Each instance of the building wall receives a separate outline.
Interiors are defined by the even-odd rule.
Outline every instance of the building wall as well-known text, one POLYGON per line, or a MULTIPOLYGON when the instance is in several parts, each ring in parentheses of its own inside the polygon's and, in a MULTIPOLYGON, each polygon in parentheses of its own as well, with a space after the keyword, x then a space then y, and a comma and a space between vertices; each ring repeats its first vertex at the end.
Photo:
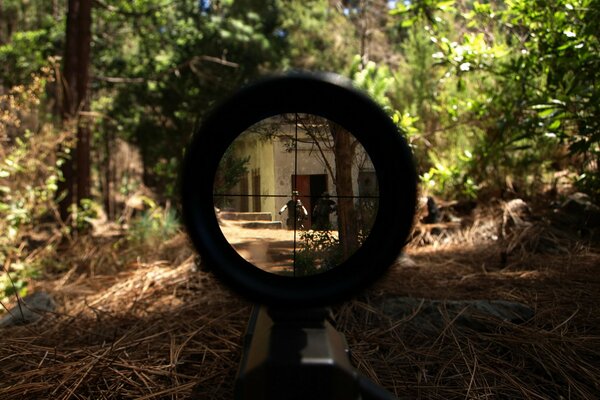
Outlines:
MULTIPOLYGON (((238 137, 234 143, 234 154, 240 158, 250 157, 246 167, 248 171, 246 177, 248 184, 248 193, 241 193, 241 184, 236 185, 233 191, 238 194, 253 194, 257 193, 261 195, 260 205, 260 209, 256 209, 251 198, 249 200, 249 211, 262 211, 271 212, 275 207, 275 199, 270 196, 275 183, 275 167, 273 153, 273 146, 269 141, 265 141, 257 133, 248 132, 238 137), (252 173, 256 170, 260 176, 260 188, 253 187, 252 173)), ((240 198, 233 199, 233 208, 239 210, 242 199, 240 198)))
MULTIPOLYGON (((335 175, 335 159, 332 151, 324 148, 324 155, 319 150, 314 144, 299 142, 297 152, 297 164, 291 146, 291 139, 295 133, 294 125, 278 126, 278 134, 266 140, 263 135, 256 132, 247 132, 239 136, 234 143, 236 157, 250 157, 247 167, 248 194, 259 193, 263 196, 260 203, 260 210, 254 209, 251 198, 249 202, 249 211, 271 212, 274 220, 281 220, 285 227, 286 213, 279 215, 279 209, 290 199, 292 192, 291 180, 292 175, 327 175, 327 190, 331 196, 336 196, 336 191, 333 178, 322 157, 324 156, 335 175), (260 175, 260 188, 253 188, 252 172, 258 170, 260 175)), ((364 161, 363 149, 360 145, 357 150, 357 162, 353 162, 352 178, 354 195, 359 195, 359 171, 368 171, 373 169, 372 165, 368 159, 364 161)), ((240 198, 233 200, 233 208, 240 211, 240 198)), ((239 183, 234 190, 241 191, 241 187, 239 183)), ((335 225, 335 215, 332 215, 332 221, 335 225)))

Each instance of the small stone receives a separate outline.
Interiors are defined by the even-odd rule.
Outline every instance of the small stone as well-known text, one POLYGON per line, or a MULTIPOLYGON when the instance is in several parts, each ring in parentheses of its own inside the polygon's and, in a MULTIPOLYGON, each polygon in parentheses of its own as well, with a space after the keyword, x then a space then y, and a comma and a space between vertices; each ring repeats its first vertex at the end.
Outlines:
POLYGON ((402 267, 412 268, 417 266, 416 262, 408 255, 404 253, 403 253, 396 259, 396 264, 402 267))
POLYGON ((0 328, 31 323, 40 320, 44 313, 53 311, 56 309, 56 305, 52 297, 47 292, 36 292, 19 299, 20 304, 15 305, 12 309, 8 310, 7 314, 0 319, 0 328))
POLYGON ((483 322, 482 317, 492 318, 501 321, 519 324, 530 320, 535 314, 533 310, 524 304, 502 300, 478 300, 444 301, 412 298, 408 297, 389 297, 384 300, 381 306, 382 311, 387 315, 395 319, 406 319, 406 327, 419 332, 430 335, 437 335, 444 328, 448 321, 454 321, 454 325, 459 328, 466 328, 479 331, 487 331, 489 322, 483 322))
POLYGON ((516 229, 523 228, 531 224, 532 218, 532 213, 527 203, 521 199, 512 199, 504 205, 502 225, 500 234, 505 237, 516 229))

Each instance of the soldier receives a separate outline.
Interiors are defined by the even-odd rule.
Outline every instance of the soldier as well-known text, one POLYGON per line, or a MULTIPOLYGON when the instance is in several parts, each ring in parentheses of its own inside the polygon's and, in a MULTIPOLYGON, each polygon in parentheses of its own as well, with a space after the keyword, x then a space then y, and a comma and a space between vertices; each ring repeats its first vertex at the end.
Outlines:
POLYGON ((315 230, 326 230, 331 229, 331 225, 329 215, 335 211, 336 211, 336 206, 335 202, 331 200, 329 194, 325 191, 317 201, 312 214, 314 224, 313 226, 315 230))
POLYGON ((291 199, 280 209, 279 214, 281 215, 288 208, 288 216, 286 222, 288 229, 304 229, 303 221, 308 217, 308 213, 306 209, 300 200, 298 191, 293 191, 291 199), (294 224, 294 216, 296 220, 296 224, 294 224))

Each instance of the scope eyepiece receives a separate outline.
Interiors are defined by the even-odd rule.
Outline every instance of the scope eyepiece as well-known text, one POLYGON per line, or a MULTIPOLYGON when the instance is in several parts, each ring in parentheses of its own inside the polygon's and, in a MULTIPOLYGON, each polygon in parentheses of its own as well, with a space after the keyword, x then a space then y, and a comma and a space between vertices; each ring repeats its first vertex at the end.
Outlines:
POLYGON ((301 308, 327 305, 348 297, 365 288, 383 274, 399 254, 410 232, 416 205, 417 175, 409 147, 391 118, 371 99, 346 79, 334 74, 294 72, 262 79, 243 88, 214 109, 194 135, 186 151, 181 176, 183 218, 191 240, 209 268, 228 285, 255 302, 272 306, 301 308))

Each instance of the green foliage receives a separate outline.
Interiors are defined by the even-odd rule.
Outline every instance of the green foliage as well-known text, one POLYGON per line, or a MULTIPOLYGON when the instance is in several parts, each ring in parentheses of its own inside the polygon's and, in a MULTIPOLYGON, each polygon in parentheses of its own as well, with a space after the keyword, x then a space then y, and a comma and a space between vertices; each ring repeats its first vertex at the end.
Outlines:
MULTIPOLYGON (((6 303, 10 297, 17 295, 21 297, 27 295, 28 285, 29 280, 37 278, 40 276, 40 267, 35 263, 11 262, 7 271, 3 266, 2 271, 2 275, 0 275, 0 301, 6 303)), ((4 264, 6 260, 3 260, 0 256, 0 261, 4 264)))
POLYGON ((301 247, 297 250, 295 260, 295 270, 297 276, 307 276, 325 272, 339 265, 343 260, 343 254, 339 239, 332 234, 331 231, 326 230, 322 231, 311 231, 301 231, 300 238, 301 247))
POLYGON ((389 92, 394 80, 389 69, 385 66, 379 66, 373 62, 369 62, 362 67, 362 61, 359 56, 355 56, 353 62, 350 66, 348 74, 351 78, 356 86, 367 92, 387 113, 391 115, 393 111, 389 96, 389 92))
POLYGON ((285 2, 281 8, 281 24, 276 33, 282 40, 286 51, 285 58, 281 60, 283 68, 295 68, 315 70, 335 71, 340 72, 345 70, 359 51, 355 28, 350 20, 343 15, 337 7, 333 7, 329 0, 311 0, 300 2, 285 2))
POLYGON ((47 62, 48 58, 61 54, 61 47, 64 30, 62 14, 57 14, 57 8, 64 4, 64 0, 58 0, 50 2, 45 0, 30 0, 26 1, 10 0, 5 0, 0 7, 0 86, 11 87, 31 82, 31 74, 40 70, 47 62))
POLYGON ((38 75, 30 78, 31 83, 27 86, 17 86, 8 90, 6 94, 0 96, 0 104, 8 106, 0 115, 0 140, 7 144, 0 148, 0 264, 9 269, 3 270, 0 279, 0 300, 16 291, 24 291, 28 279, 36 275, 38 269, 35 258, 30 258, 26 252, 28 241, 27 236, 39 228, 42 220, 47 219, 53 215, 55 194, 60 173, 57 165, 60 161, 56 153, 57 144, 69 139, 67 135, 60 134, 47 125, 39 126, 36 132, 30 131, 31 121, 42 119, 38 110, 44 94, 46 79, 38 75))
POLYGON ((5 140, 11 142, 8 147, 0 152, 0 222, 0 228, 2 232, 0 236, 0 245, 5 245, 19 239, 19 232, 25 227, 48 212, 53 205, 53 197, 57 188, 57 182, 59 174, 54 146, 64 138, 54 132, 47 126, 43 127, 41 131, 35 134, 22 125, 21 115, 33 112, 35 106, 39 104, 41 92, 44 88, 44 80, 35 77, 31 86, 25 87, 16 87, 6 95, 0 97, 0 103, 10 104, 11 108, 2 115, 0 135, 5 134, 5 140), (14 140, 9 139, 12 131, 15 136, 14 140), (24 131, 20 134, 16 134, 20 129, 24 131))
MULTIPOLYGON (((90 99, 95 121, 93 150, 104 146, 106 137, 121 138, 139 146, 144 164, 144 183, 159 194, 161 203, 177 194, 176 180, 184 144, 216 102, 244 83, 266 72, 297 68, 342 72, 374 97, 407 136, 420 165, 422 178, 429 190, 448 198, 502 193, 511 182, 523 192, 539 190, 553 169, 571 168, 579 178, 576 183, 590 194, 599 196, 600 118, 598 103, 600 4, 592 0, 525 1, 513 0, 507 2, 432 0, 398 1, 388 17, 385 4, 315 0, 300 2, 245 0, 212 1, 114 0, 95 3, 93 14, 93 49, 90 99)), ((31 74, 51 57, 62 55, 66 1, 5 0, 0 18, 0 85, 6 87, 32 81, 31 74)), ((3 201, 3 209, 11 215, 10 224, 30 224, 24 203, 3 201)), ((230 185, 243 170, 243 160, 232 160, 221 184, 230 185)), ((12 141, 25 132, 11 121, 3 120, 12 141)), ((55 173, 49 188, 61 177, 55 173)), ((13 106, 2 104, 3 110, 13 106)))
POLYGON ((48 35, 48 31, 42 30, 37 31, 19 32, 15 33, 11 39, 11 43, 0 46, 0 64, 4 71, 1 83, 7 86, 12 86, 27 82, 32 72, 37 71, 46 64, 48 56, 52 47, 48 35))
POLYGON ((393 117, 395 122, 406 132, 416 156, 425 169, 427 168, 428 153, 433 143, 441 122, 440 106, 440 96, 443 89, 442 73, 433 67, 436 61, 433 55, 436 50, 434 44, 431 40, 431 34, 419 24, 407 29, 404 41, 398 45, 398 50, 402 55, 402 60, 394 73, 395 87, 390 96, 397 111, 393 117))
POLYGON ((600 190, 597 177, 600 157, 600 108, 597 100, 600 94, 597 83, 600 78, 600 52, 600 40, 597 35, 600 28, 600 4, 596 1, 585 0, 577 1, 568 1, 560 0, 544 6, 531 7, 523 1, 513 1, 505 17, 507 23, 517 23, 526 30, 531 39, 524 43, 522 53, 531 70, 531 75, 539 75, 545 78, 544 84, 529 100, 528 105, 538 122, 532 129, 532 134, 549 138, 557 144, 567 144, 571 155, 575 157, 580 175, 579 185, 589 189, 590 193, 598 197, 600 190))
MULTIPOLYGON (((214 193, 227 193, 248 173, 247 165, 250 160, 250 156, 239 158, 235 156, 233 148, 230 146, 226 151, 221 160, 215 178, 214 193)), ((228 207, 230 199, 225 196, 215 198, 215 206, 222 208, 228 207)))
POLYGON ((454 12, 455 0, 417 0, 413 1, 396 1, 396 8, 390 13, 393 15, 401 16, 401 27, 410 27, 421 20, 424 20, 432 24, 435 24, 441 22, 441 17, 434 15, 438 12, 454 12))
POLYGON ((162 193, 163 198, 170 199, 174 198, 176 196, 177 190, 176 184, 178 179, 179 169, 179 162, 180 158, 173 156, 169 158, 162 157, 157 160, 156 164, 147 169, 147 173, 153 176, 156 181, 159 182, 162 189, 162 193))
POLYGON ((92 227, 92 221, 98 218, 101 211, 101 205, 91 199, 82 199, 79 205, 73 205, 72 208, 71 213, 74 217, 73 227, 78 231, 86 231, 92 227))
POLYGON ((442 196, 451 193, 453 197, 471 199, 476 198, 479 187, 469 175, 470 164, 472 161, 472 155, 469 151, 465 151, 463 155, 459 159, 459 163, 443 164, 434 154, 430 154, 430 158, 436 163, 429 170, 421 176, 421 180, 425 187, 433 193, 442 196))
MULTIPOLYGON (((423 122, 426 142, 430 150, 441 147, 446 161, 441 169, 432 158, 419 154, 431 163, 426 182, 453 180, 476 183, 481 192, 495 192, 505 190, 508 181, 515 182, 521 191, 540 190, 545 172, 552 166, 565 165, 560 147, 566 148, 570 156, 570 166, 580 173, 582 187, 587 187, 591 194, 598 193, 592 178, 598 174, 599 116, 597 102, 591 99, 597 98, 598 62, 598 20, 598 3, 591 1, 530 2, 518 0, 502 3, 487 3, 473 2, 472 6, 432 0, 400 4, 395 13, 405 26, 419 30, 412 36, 427 34, 435 49, 431 56, 435 63, 429 66, 422 63, 423 68, 438 84, 429 86, 421 85, 421 91, 429 95, 428 103, 433 105, 428 116, 418 110, 419 122, 423 122), (451 154, 460 154, 459 149, 470 149, 473 156, 468 163, 451 154), (451 142, 437 134, 441 129, 446 137, 454 138, 451 142), (435 131, 426 126, 437 120, 435 131)), ((407 57, 431 46, 421 41, 406 42, 404 49, 407 57)), ((410 66, 423 57, 412 58, 406 65, 410 66)))
MULTIPOLYGON (((118 135, 137 144, 141 151, 145 168, 144 183, 166 198, 173 198, 177 190, 175 185, 184 143, 215 102, 249 79, 258 75, 261 69, 274 69, 282 59, 285 38, 277 35, 281 25, 281 4, 277 1, 247 1, 213 2, 206 8, 201 8, 199 2, 190 0, 166 3, 161 0, 149 0, 140 4, 123 1, 113 2, 110 9, 98 8, 94 17, 102 26, 98 33, 111 32, 110 37, 98 36, 95 51, 95 67, 109 77, 125 77, 135 82, 131 84, 116 84, 109 80, 97 82, 97 91, 103 95, 110 95, 113 100, 102 105, 102 112, 118 123, 118 135), (136 15, 132 20, 127 13, 136 15), (155 12, 145 13, 152 8, 155 12)), ((101 128, 107 132, 115 132, 111 123, 101 128)))
POLYGON ((144 210, 140 216, 134 218, 131 222, 128 231, 128 239, 135 244, 144 244, 152 246, 167 240, 180 231, 180 223, 176 213, 172 208, 161 208, 151 201, 151 206, 148 210, 144 210))

